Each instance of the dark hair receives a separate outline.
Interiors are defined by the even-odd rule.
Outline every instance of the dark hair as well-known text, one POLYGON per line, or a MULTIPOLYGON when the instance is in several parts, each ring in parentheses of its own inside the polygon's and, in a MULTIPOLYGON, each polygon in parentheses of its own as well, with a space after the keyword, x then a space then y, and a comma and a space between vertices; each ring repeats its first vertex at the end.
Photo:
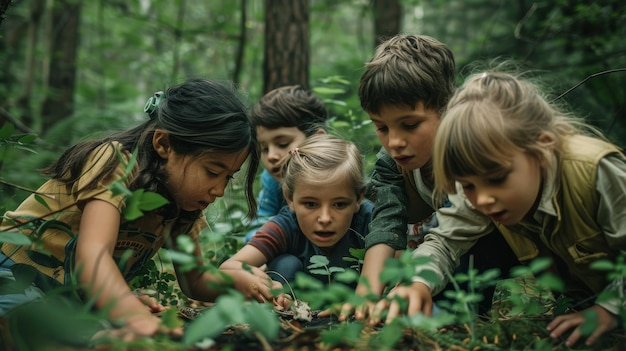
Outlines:
MULTIPOLYGON (((259 154, 255 130, 250 124, 246 107, 238 95, 234 86, 228 83, 195 78, 169 88, 161 95, 152 110, 147 109, 150 119, 137 127, 99 139, 83 141, 67 149, 55 163, 43 170, 44 174, 64 182, 69 189, 77 182, 86 168, 85 161, 93 150, 104 144, 119 143, 123 151, 132 152, 137 149, 137 157, 138 171, 135 178, 131 179, 130 190, 141 188, 159 193, 170 198, 165 186, 166 175, 163 169, 164 161, 153 148, 152 139, 156 128, 168 131, 170 145, 176 153, 183 155, 198 156, 205 153, 216 152, 233 152, 247 150, 250 155, 247 166, 245 195, 249 206, 249 214, 254 215, 256 203, 253 193, 253 185, 259 162, 259 154)), ((109 176, 119 165, 119 158, 114 153, 104 164, 103 171, 79 191, 94 189, 97 183, 109 176)))
POLYGON ((326 123, 328 115, 323 101, 310 91, 303 89, 299 84, 277 88, 265 94, 253 107, 250 114, 251 121, 254 127, 260 126, 272 129, 287 127, 296 127, 307 136, 313 135, 320 129, 326 130, 326 123))
POLYGON ((431 37, 422 35, 396 35, 379 45, 370 61, 366 63, 364 72, 361 78, 358 93, 362 108, 367 112, 378 114, 384 105, 404 105, 414 108, 421 100, 426 108, 435 109, 441 113, 454 92, 456 83, 455 72, 455 61, 451 50, 444 44, 431 37))

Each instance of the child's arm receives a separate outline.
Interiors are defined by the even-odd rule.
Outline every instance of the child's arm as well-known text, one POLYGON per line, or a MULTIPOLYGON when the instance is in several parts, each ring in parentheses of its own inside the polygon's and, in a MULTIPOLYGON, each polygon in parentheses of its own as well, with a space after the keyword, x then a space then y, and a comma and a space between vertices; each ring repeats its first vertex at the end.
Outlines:
POLYGON ((90 298, 95 298, 95 306, 100 309, 107 309, 110 320, 123 322, 134 333, 147 336, 155 334, 160 328, 160 319, 150 313, 149 309, 134 295, 117 266, 113 258, 113 253, 118 235, 120 220, 120 213, 118 209, 107 202, 99 200, 91 200, 85 204, 81 220, 76 250, 76 269, 79 274, 79 281, 90 298))
MULTIPOLYGON (((404 179, 395 162, 382 148, 378 154, 370 182, 373 200, 375 204, 372 219, 369 225, 369 231, 365 239, 366 252, 360 280, 355 291, 358 295, 365 295, 371 293, 380 296, 384 290, 384 286, 380 281, 380 276, 386 259, 393 257, 396 251, 406 249, 407 242, 406 233, 407 227, 406 204, 408 200, 405 191, 404 179)), ((369 315, 374 304, 370 303, 366 306, 362 306, 355 312, 355 317, 362 319, 369 315)), ((341 308, 339 319, 344 320, 354 312, 354 306, 345 303, 341 308)))
MULTIPOLYGON (((596 188, 600 201, 598 210, 596 214, 596 222, 599 223, 606 239, 613 249, 619 250, 620 254, 626 257, 626 216, 623 215, 626 203, 626 159, 617 155, 612 155, 601 160, 599 164, 596 182, 596 188)), ((586 338, 585 345, 592 345, 603 334, 617 327, 620 310, 626 306, 623 296, 626 294, 625 287, 626 282, 624 277, 618 277, 605 290, 616 298, 604 298, 596 300, 596 304, 586 311, 558 316, 547 326, 551 337, 558 338, 569 330, 574 329, 566 341, 566 346, 571 347, 583 336, 578 326, 584 323, 585 312, 593 311, 597 312, 597 321, 594 331, 586 338)))

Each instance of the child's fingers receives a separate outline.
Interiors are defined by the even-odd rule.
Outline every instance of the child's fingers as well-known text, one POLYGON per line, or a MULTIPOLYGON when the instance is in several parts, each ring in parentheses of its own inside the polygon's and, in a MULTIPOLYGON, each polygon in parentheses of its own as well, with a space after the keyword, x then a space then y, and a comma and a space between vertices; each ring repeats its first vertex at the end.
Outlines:
POLYGON ((161 304, 159 303, 157 299, 148 295, 142 294, 144 295, 139 295, 137 296, 140 301, 149 308, 149 310, 153 313, 157 313, 165 311, 167 308, 161 304))

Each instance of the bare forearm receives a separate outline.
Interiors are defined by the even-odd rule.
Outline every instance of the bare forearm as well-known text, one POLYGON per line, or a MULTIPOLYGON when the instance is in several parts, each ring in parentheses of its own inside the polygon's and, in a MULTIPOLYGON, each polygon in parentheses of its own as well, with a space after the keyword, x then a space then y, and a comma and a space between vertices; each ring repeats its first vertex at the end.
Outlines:
POLYGON ((111 255, 107 252, 103 252, 102 248, 98 247, 87 247, 83 246, 77 252, 77 259, 76 266, 80 274, 78 280, 89 298, 94 298, 95 306, 100 309, 109 309, 109 318, 112 320, 122 320, 134 315, 151 314, 132 292, 129 286, 123 277, 111 255))
POLYGON ((383 293, 384 287, 380 279, 380 274, 384 266, 385 261, 389 258, 394 257, 395 251, 393 248, 385 244, 378 244, 371 247, 366 251, 361 277, 367 279, 370 288, 368 289, 367 285, 360 283, 357 287, 356 293, 362 295, 370 292, 379 296, 383 293))

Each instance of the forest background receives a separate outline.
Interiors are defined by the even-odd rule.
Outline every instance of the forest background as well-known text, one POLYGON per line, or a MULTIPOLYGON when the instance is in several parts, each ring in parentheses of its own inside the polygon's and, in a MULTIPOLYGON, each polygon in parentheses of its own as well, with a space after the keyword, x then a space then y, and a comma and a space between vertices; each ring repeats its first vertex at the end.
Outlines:
MULTIPOLYGON (((237 1, 145 0, 126 1, 110 0, 85 1, 72 0, 1 0, 0 10, 6 10, 0 26, 0 126, 10 120, 21 133, 35 133, 39 136, 36 155, 17 149, 3 149, 0 167, 1 180, 34 189, 44 180, 36 170, 52 162, 66 147, 84 138, 136 125, 145 118, 142 109, 148 97, 167 86, 195 76, 232 80, 239 85, 250 106, 266 91, 285 84, 299 84, 312 89, 326 101, 336 132, 356 143, 365 155, 370 167, 380 145, 365 113, 361 110, 356 93, 362 68, 381 39, 396 33, 416 33, 430 35, 451 46, 457 61, 459 85, 475 64, 499 58, 512 60, 541 80, 546 89, 556 97, 592 75, 597 74, 560 99, 607 134, 611 140, 623 147, 626 142, 626 3, 619 0, 584 1, 580 0, 519 1, 497 0, 244 0, 237 1)), ((12 208, 29 193, 1 184, 2 205, 12 208)))
MULTIPOLYGON (((0 147, 0 210, 12 209, 45 180, 37 170, 52 162, 69 146, 85 138, 135 126, 144 120, 143 105, 154 92, 191 77, 202 77, 235 81, 250 106, 269 90, 286 84, 299 84, 316 92, 327 103, 334 132, 356 143, 365 156, 369 173, 380 145, 366 114, 361 109, 356 92, 363 67, 381 40, 396 33, 428 34, 450 46, 456 56, 459 85, 476 66, 483 67, 495 58, 510 60, 537 79, 550 95, 605 132, 609 139, 622 147, 626 145, 626 3, 621 0, 602 0, 593 2, 578 0, 267 0, 214 1, 166 0, 0 0, 0 128, 11 122, 17 134, 37 135, 34 145, 27 148, 0 147)), ((235 181, 225 197, 210 207, 207 216, 218 238, 243 232, 242 218, 245 213, 239 184, 235 181)))

